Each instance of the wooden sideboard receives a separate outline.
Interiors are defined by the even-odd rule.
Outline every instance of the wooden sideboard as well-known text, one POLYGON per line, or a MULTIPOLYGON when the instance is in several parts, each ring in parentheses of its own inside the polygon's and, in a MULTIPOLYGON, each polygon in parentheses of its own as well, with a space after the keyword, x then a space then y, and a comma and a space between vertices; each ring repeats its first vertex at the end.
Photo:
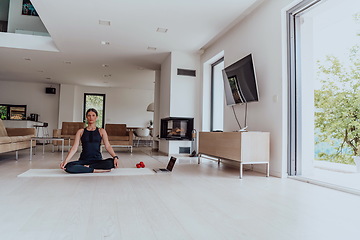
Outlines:
POLYGON ((269 166, 270 132, 261 132, 251 131, 249 132, 199 132, 199 138, 198 163, 200 164, 201 155, 205 155, 217 158, 220 163, 221 159, 231 160, 240 162, 240 178, 242 178, 243 166, 245 164, 266 164, 266 176, 269 176, 269 166))

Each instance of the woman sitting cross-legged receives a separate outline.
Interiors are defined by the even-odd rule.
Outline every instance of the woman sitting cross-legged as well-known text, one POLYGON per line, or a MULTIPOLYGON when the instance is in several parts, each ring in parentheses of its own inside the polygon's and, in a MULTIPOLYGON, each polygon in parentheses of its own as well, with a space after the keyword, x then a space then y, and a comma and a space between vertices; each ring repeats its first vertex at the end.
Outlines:
POLYGON ((74 143, 66 157, 64 161, 61 162, 60 167, 69 173, 90 173, 109 172, 113 168, 118 168, 118 158, 115 153, 109 142, 107 133, 106 133, 105 129, 96 127, 96 121, 98 117, 98 113, 95 109, 91 108, 86 111, 86 117, 88 124, 86 128, 78 130, 75 137, 74 143), (102 139, 106 149, 112 157, 104 160, 102 159, 102 155, 100 151, 101 143, 102 139), (70 162, 70 161, 73 156, 77 151, 81 139, 82 149, 79 160, 70 162))

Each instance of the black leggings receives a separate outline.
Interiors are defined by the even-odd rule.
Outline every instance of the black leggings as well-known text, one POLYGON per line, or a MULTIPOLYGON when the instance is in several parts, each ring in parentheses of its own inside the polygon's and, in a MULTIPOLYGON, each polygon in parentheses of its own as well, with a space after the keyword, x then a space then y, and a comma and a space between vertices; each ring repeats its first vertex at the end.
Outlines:
POLYGON ((80 173, 93 173, 95 168, 96 169, 108 170, 114 168, 115 168, 113 158, 108 158, 104 160, 81 160, 70 162, 65 165, 65 170, 66 172, 75 174, 80 173), (89 167, 85 166, 83 165, 89 165, 89 167))

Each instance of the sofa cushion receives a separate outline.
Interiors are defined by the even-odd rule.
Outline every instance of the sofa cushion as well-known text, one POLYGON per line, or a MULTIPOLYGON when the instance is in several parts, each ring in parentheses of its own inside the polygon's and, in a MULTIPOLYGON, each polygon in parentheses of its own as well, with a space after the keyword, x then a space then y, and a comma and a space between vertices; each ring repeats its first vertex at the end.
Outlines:
POLYGON ((35 128, 6 128, 7 134, 9 136, 23 136, 30 135, 34 136, 36 135, 36 131, 35 128))
POLYGON ((2 121, 0 118, 0 137, 4 137, 8 136, 5 126, 4 126, 2 121))
POLYGON ((108 136, 109 141, 129 141, 130 137, 128 136, 108 136))
POLYGON ((129 132, 127 130, 127 125, 125 124, 106 124, 105 127, 106 133, 107 131, 108 136, 125 136, 129 135, 129 132))
POLYGON ((13 136, 9 137, 11 140, 11 142, 16 143, 16 142, 20 142, 24 141, 24 138, 21 136, 13 136))
POLYGON ((3 153, 17 150, 16 147, 16 143, 8 143, 6 144, 0 144, 0 153, 3 153))
POLYGON ((26 135, 28 136, 12 136, 8 137, 12 140, 10 141, 14 143, 17 142, 21 142, 28 141, 30 142, 32 136, 30 135, 26 135))
MULTIPOLYGON (((16 149, 23 149, 30 148, 30 141, 20 141, 12 144, 16 144, 16 149)), ((33 145, 35 142, 36 141, 33 141, 33 145)))
POLYGON ((32 135, 24 135, 26 136, 22 136, 25 142, 26 141, 30 141, 32 137, 35 137, 32 135))
POLYGON ((6 144, 11 143, 11 141, 10 137, 0 137, 0 144, 6 144))
POLYGON ((62 124, 61 135, 76 135, 77 131, 85 127, 85 124, 82 122, 63 122, 62 124))

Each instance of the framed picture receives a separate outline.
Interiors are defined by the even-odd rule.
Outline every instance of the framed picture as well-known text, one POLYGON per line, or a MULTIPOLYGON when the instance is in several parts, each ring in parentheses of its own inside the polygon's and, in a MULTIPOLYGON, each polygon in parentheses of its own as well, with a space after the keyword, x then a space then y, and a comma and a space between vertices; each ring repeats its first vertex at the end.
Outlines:
POLYGON ((38 16, 38 15, 35 9, 30 0, 23 0, 22 9, 22 15, 38 16))

